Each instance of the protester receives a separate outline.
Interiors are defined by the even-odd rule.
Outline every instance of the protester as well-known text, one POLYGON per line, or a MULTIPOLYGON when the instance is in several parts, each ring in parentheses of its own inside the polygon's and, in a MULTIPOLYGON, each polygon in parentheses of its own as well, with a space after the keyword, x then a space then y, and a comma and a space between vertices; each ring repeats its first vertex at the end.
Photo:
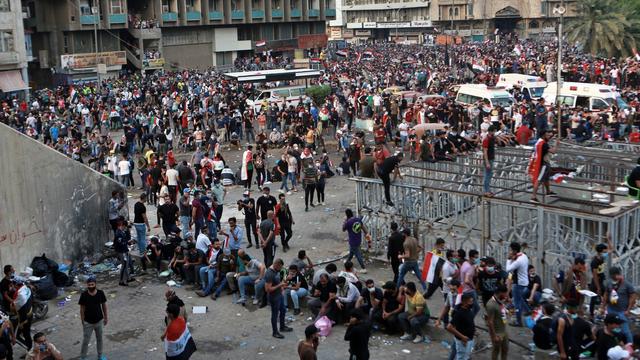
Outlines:
POLYGON ((167 360, 188 360, 197 349, 194 341, 187 326, 186 320, 180 315, 180 308, 175 304, 169 304, 166 309, 166 315, 169 322, 161 338, 164 343, 165 352, 167 360))
POLYGON ((318 348, 319 342, 319 337, 318 335, 319 331, 315 325, 311 324, 305 328, 305 339, 300 341, 298 344, 298 353, 300 360, 317 360, 317 356, 316 353, 318 348))
POLYGON ((371 334, 371 329, 370 325, 366 320, 366 315, 362 313, 362 311, 358 309, 353 309, 351 312, 350 317, 344 337, 345 341, 349 341, 349 360, 369 360, 369 341, 371 334))
MULTIPOLYGON (((88 353, 88 346, 94 332, 95 332, 97 353, 99 360, 104 360, 107 358, 103 356, 103 327, 108 325, 108 321, 107 298, 102 290, 97 289, 95 277, 89 277, 86 282, 87 288, 81 295, 78 303, 80 306, 80 318, 83 329, 83 339, 81 349, 81 358, 86 358, 88 353)), ((127 267, 125 264, 123 267, 127 267)))

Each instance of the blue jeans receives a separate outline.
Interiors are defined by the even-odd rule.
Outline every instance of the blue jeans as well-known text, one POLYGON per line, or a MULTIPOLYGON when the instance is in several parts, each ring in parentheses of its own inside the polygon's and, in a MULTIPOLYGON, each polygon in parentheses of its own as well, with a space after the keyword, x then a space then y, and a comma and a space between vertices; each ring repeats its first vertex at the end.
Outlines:
POLYGON ((246 300, 246 289, 245 291, 247 285, 254 285, 255 293, 256 298, 260 299, 262 296, 262 294, 265 284, 264 278, 256 284, 255 279, 249 276, 239 276, 238 279, 238 286, 241 298, 246 300))
POLYGON ((201 230, 205 225, 204 221, 202 220, 196 220, 198 221, 194 221, 195 231, 194 235, 193 233, 193 238, 196 239, 199 234, 201 230))
POLYGON ((295 188, 297 184, 296 179, 296 173, 294 172, 289 172, 287 175, 289 180, 291 181, 292 187, 292 188, 296 189, 295 188))
POLYGON ((466 360, 470 359, 473 349, 474 344, 474 340, 469 340, 466 345, 461 341, 457 339, 455 339, 456 355, 455 360, 466 360))
POLYGON ((288 172, 282 179, 282 184, 281 182, 280 190, 283 190, 287 192, 289 191, 289 189, 287 185, 288 177, 289 179, 288 172))
MULTIPOLYGON (((541 299, 542 294, 541 293, 540 291, 536 291, 533 296, 533 300, 535 304, 539 304, 541 299)), ((524 299, 526 300, 531 296, 529 288, 527 287, 524 292, 523 295, 524 299)))
POLYGON ((179 218, 181 225, 181 232, 182 230, 181 236, 184 237, 184 234, 189 231, 189 226, 191 218, 190 216, 180 216, 179 218))
POLYGON ((515 307, 516 311, 516 318, 518 324, 522 324, 522 314, 530 311, 525 299, 524 298, 524 293, 529 289, 525 286, 514 284, 512 288, 512 293, 513 303, 515 307))
POLYGON ((215 221, 213 220, 208 220, 207 222, 208 230, 208 234, 211 234, 211 236, 215 236, 216 233, 217 235, 217 225, 215 221))
POLYGON ((299 309, 300 307, 299 303, 299 299, 308 296, 308 290, 304 288, 300 288, 297 290, 285 290, 284 303, 285 307, 288 307, 288 299, 287 294, 290 294, 294 307, 294 309, 299 309))
POLYGON ((493 175, 493 166, 494 162, 495 161, 491 160, 489 162, 490 166, 488 167, 485 166, 484 168, 483 189, 484 193, 489 193, 490 191, 491 180, 493 175))
POLYGON ((622 332, 626 338, 626 343, 630 343, 633 342, 633 336, 630 330, 629 324, 629 320, 625 316, 624 312, 618 311, 617 311, 609 306, 607 306, 607 313, 610 314, 614 314, 618 315, 624 322, 621 325, 622 332))
POLYGON ((409 261, 405 260, 405 262, 399 266, 399 274, 397 283, 397 287, 401 286, 404 280, 405 275, 410 271, 413 270, 420 283, 422 287, 423 291, 426 291, 426 283, 422 280, 422 276, 421 271, 418 265, 417 261, 409 261))
POLYGON ((147 243, 146 240, 146 225, 144 224, 134 224, 135 230, 136 230, 138 249, 139 247, 140 256, 143 256, 146 250, 147 243))
MULTIPOLYGON (((284 304, 284 300, 282 295, 275 296, 269 296, 269 300, 271 305, 271 319, 272 333, 274 334, 278 333, 278 319, 280 323, 280 328, 285 327, 285 318, 286 308, 284 304)), ((281 291, 279 289, 275 291, 281 291)))
POLYGON ((347 259, 347 261, 351 261, 354 255, 363 270, 365 267, 362 254, 361 252, 360 245, 356 246, 351 246, 350 244, 349 249, 349 255, 347 259))
POLYGON ((220 296, 221 293, 224 287, 227 285, 228 281, 226 276, 222 276, 221 279, 222 279, 220 283, 218 285, 215 291, 215 293, 216 297, 220 296))
POLYGON ((213 290, 215 284, 215 280, 216 268, 211 268, 208 266, 204 266, 199 269, 199 274, 202 288, 205 295, 209 295, 213 290), (205 286, 205 284, 205 275, 206 273, 207 281, 205 286))

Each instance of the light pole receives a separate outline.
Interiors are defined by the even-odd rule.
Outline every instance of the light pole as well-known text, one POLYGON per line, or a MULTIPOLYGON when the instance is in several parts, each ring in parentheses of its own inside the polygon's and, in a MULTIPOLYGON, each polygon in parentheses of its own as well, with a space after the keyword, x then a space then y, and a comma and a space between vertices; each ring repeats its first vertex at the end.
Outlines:
POLYGON ((558 47, 557 70, 557 79, 556 98, 557 116, 558 138, 558 145, 560 139, 562 136, 561 128, 562 126, 562 105, 560 101, 560 93, 562 85, 562 51, 563 25, 564 15, 566 11, 564 4, 564 0, 561 0, 561 4, 553 9, 553 15, 559 15, 558 32, 558 47))
POLYGON ((398 31, 399 15, 399 11, 405 9, 405 6, 402 6, 396 9, 391 9, 391 5, 389 4, 388 3, 387 7, 392 10, 393 18, 394 20, 395 18, 395 41, 397 41, 398 35, 398 31))
POLYGON ((94 25, 95 57, 95 62, 97 82, 99 87, 100 81, 100 75, 98 67, 98 53, 99 55, 98 46, 98 23, 100 20, 100 4, 99 0, 96 0, 96 3, 94 7, 92 7, 92 11, 94 18, 94 25))

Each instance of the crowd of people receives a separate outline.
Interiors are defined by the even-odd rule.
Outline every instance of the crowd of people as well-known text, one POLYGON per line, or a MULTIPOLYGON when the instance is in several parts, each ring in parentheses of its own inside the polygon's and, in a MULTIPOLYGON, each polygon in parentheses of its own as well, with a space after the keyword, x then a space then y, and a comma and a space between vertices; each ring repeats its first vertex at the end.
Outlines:
MULTIPOLYGON (((548 177, 538 177, 547 153, 554 151, 549 142, 555 128, 557 108, 513 90, 514 102, 508 106, 491 106, 485 102, 464 105, 455 102, 454 85, 465 83, 496 84, 499 73, 520 72, 553 80, 556 47, 551 41, 520 41, 514 37, 497 44, 491 42, 428 47, 385 43, 350 47, 346 57, 323 56, 324 74, 312 83, 331 86, 331 93, 322 99, 303 95, 294 103, 266 103, 258 110, 246 104, 256 90, 252 84, 237 84, 214 70, 200 71, 158 72, 144 77, 134 74, 93 83, 36 91, 29 102, 9 98, 2 103, 1 122, 120 182, 125 188, 142 190, 129 215, 122 193, 113 192, 108 214, 114 237, 114 249, 122 262, 119 284, 126 287, 136 273, 130 251, 137 248, 143 271, 160 272, 164 260, 178 282, 191 286, 198 296, 218 299, 225 291, 240 306, 250 301, 261 307, 271 306, 272 336, 281 338, 292 329, 284 322, 289 300, 297 316, 304 298, 316 321, 325 318, 334 325, 346 324, 352 359, 367 359, 370 331, 379 330, 399 336, 404 341, 423 342, 425 326, 443 326, 452 335, 451 358, 469 359, 474 348, 475 322, 485 321, 493 347, 493 358, 508 359, 509 326, 531 326, 538 351, 558 351, 560 358, 576 359, 589 352, 601 359, 625 359, 606 354, 617 351, 633 352, 640 344, 629 328, 629 312, 635 305, 635 295, 618 268, 604 269, 611 244, 599 244, 592 259, 576 258, 572 266, 554 279, 562 308, 543 301, 542 282, 519 243, 512 243, 508 261, 503 265, 473 249, 450 249, 440 239, 431 253, 441 265, 435 277, 427 277, 420 265, 425 253, 409 230, 392 223, 387 253, 393 269, 393 280, 379 283, 363 276, 367 271, 361 248, 371 241, 366 225, 348 209, 342 230, 348 234, 349 254, 346 263, 317 268, 304 249, 298 249, 296 261, 286 266, 275 250, 290 251, 293 225, 306 215, 292 212, 288 202, 293 192, 304 191, 305 212, 325 203, 331 177, 344 174, 380 179, 384 185, 386 204, 394 206, 389 184, 401 175, 398 167, 405 158, 421 161, 449 161, 482 148, 485 167, 484 195, 491 196, 491 177, 495 147, 536 144, 537 160, 532 201, 536 201, 538 182, 547 183, 548 177), (244 186, 243 197, 235 203, 244 218, 224 217, 227 185, 244 186), (429 100, 398 96, 391 87, 438 95, 429 100), (431 313, 427 302, 441 290, 446 306, 431 313), (227 159, 233 149, 242 150, 240 166, 234 169, 227 159), (418 132, 416 124, 442 124, 441 130, 418 132), (372 134, 357 127, 362 119, 374 123, 372 134), (249 256, 246 248, 262 248, 263 259, 249 256), (587 301, 580 291, 588 287, 596 294, 587 301), (150 236, 152 222, 165 236, 150 236), (337 151, 342 162, 333 165, 330 155, 337 151), (156 219, 149 219, 147 207, 156 208, 156 219), (584 315, 584 303, 589 302, 590 314, 584 315), (487 316, 478 321, 481 308, 487 316), (417 281, 407 281, 413 271, 417 281)), ((631 141, 638 132, 638 58, 605 59, 588 56, 571 47, 562 68, 566 79, 615 85, 628 104, 624 109, 612 104, 610 112, 597 113, 584 109, 564 109, 560 137, 580 141, 599 139, 631 141)), ((102 327, 108 320, 107 308, 94 282, 81 299, 84 334, 82 357, 95 331, 99 357, 102 353, 102 327)), ((171 352, 195 351, 177 295, 167 293, 167 332, 163 338, 171 352), (189 340, 190 347, 179 347, 176 342, 189 340)), ((236 59, 235 67, 248 70, 286 67, 290 59, 270 56, 236 59)), ((314 359, 319 329, 312 324, 298 350, 302 359, 314 359)), ((5 268, 7 284, 2 285, 3 300, 15 302, 16 286, 5 268)), ((133 20, 142 28, 154 26, 152 21, 133 20)))
POLYGON ((153 18, 151 19, 142 19, 140 16, 134 15, 129 14, 129 26, 130 26, 135 29, 147 29, 156 28, 158 25, 157 20, 153 18))

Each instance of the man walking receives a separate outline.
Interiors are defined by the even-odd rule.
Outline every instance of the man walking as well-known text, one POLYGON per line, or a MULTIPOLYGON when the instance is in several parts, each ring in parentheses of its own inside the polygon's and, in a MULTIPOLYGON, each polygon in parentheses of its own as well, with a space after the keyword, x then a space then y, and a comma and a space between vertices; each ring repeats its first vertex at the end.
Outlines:
POLYGON ((529 284, 528 270, 529 262, 527 255, 521 252, 521 245, 515 241, 510 244, 509 255, 506 266, 506 270, 509 274, 515 272, 515 277, 512 289, 512 300, 516 310, 516 317, 515 326, 522 326, 522 314, 528 312, 529 308, 524 298, 524 294, 529 284))
POLYGON ((259 246, 257 230, 256 229, 257 218, 256 214, 255 201, 254 199, 250 197, 250 190, 245 190, 243 194, 243 199, 237 202, 238 206, 238 211, 242 211, 245 217, 244 220, 246 235, 248 243, 247 249, 252 247, 252 233, 257 246, 259 246))
POLYGON ((275 239, 275 225, 273 221, 273 211, 268 211, 265 217, 260 224, 260 227, 258 235, 259 237, 259 246, 263 249, 264 259, 265 266, 269 267, 273 262, 275 255, 276 248, 275 239))
POLYGON ((272 336, 279 339, 283 339, 284 337, 278 330, 278 320, 279 320, 281 332, 291 332, 293 329, 285 325, 285 317, 286 309, 284 305, 283 287, 284 289, 288 283, 282 281, 280 274, 280 271, 284 263, 282 259, 276 259, 272 265, 267 270, 265 274, 265 288, 271 308, 271 316, 272 336))
POLYGON ((392 221, 391 226, 391 234, 389 235, 387 251, 387 259, 391 262, 391 266, 394 274, 393 282, 397 283, 399 272, 399 267, 401 262, 399 256, 403 251, 404 236, 398 231, 398 224, 392 221))
POLYGON ((366 315, 359 309, 355 309, 351 311, 349 323, 344 337, 345 341, 349 341, 349 360, 369 360, 369 354, 368 343, 371 335, 371 326, 366 320, 366 315))
POLYGON ((355 217, 351 209, 345 209, 346 220, 343 224, 343 231, 348 232, 349 254, 347 261, 351 261, 354 255, 361 267, 360 273, 366 273, 366 270, 360 247, 362 240, 362 233, 364 233, 366 238, 368 235, 368 230, 359 217, 355 217))
MULTIPOLYGON (((96 277, 90 276, 87 280, 87 289, 81 295, 79 301, 81 322, 83 329, 83 340, 81 350, 81 359, 86 359, 88 351, 88 346, 93 333, 95 331, 97 352, 99 360, 107 360, 103 355, 103 327, 108 324, 108 314, 106 302, 107 300, 103 291, 96 288, 96 277)), ((123 263, 124 268, 128 267, 123 263)))
POLYGON ((483 155, 483 162, 485 166, 484 170, 483 187, 484 195, 490 197, 494 195, 490 190, 491 181, 493 174, 493 167, 495 156, 495 125, 489 126, 487 137, 486 135, 482 143, 483 155))
POLYGON ((508 352, 509 340, 506 328, 507 311, 505 303, 508 299, 508 291, 507 287, 503 285, 499 285, 493 296, 486 304, 486 318, 485 318, 492 344, 492 360, 497 360, 499 356, 502 360, 506 360, 508 357, 508 352))
POLYGON ((472 294, 463 294, 462 296, 461 303, 454 309, 451 321, 447 326, 447 331, 454 335, 455 348, 456 352, 455 360, 469 360, 473 351, 475 327, 474 320, 475 315, 472 309, 474 301, 472 294))
POLYGON ((257 199, 256 204, 256 212, 260 215, 260 219, 264 220, 267 216, 267 212, 274 210, 277 203, 276 198, 270 194, 270 188, 266 186, 262 188, 263 194, 260 198, 257 199))
POLYGON ((115 234, 114 241, 114 249, 118 255, 121 264, 120 275, 120 279, 119 286, 128 286, 128 282, 132 281, 133 279, 129 277, 129 269, 130 259, 129 248, 128 246, 131 241, 131 236, 129 231, 126 226, 125 220, 121 217, 118 221, 118 226, 115 234))
POLYGON ((416 238, 410 236, 411 233, 409 229, 403 229, 404 238, 403 249, 404 250, 402 254, 398 255, 398 258, 404 261, 399 269, 399 275, 396 284, 397 288, 400 288, 407 273, 412 270, 420 282, 424 293, 426 290, 426 284, 422 279, 422 273, 420 268, 418 265, 418 255, 421 249, 416 238))
POLYGON ((279 194, 279 201, 275 208, 275 216, 277 219, 279 225, 280 231, 281 242, 283 247, 283 251, 285 252, 290 249, 289 242, 292 236, 292 226, 295 222, 292 217, 292 213, 288 204, 286 201, 286 197, 285 194, 279 194))

